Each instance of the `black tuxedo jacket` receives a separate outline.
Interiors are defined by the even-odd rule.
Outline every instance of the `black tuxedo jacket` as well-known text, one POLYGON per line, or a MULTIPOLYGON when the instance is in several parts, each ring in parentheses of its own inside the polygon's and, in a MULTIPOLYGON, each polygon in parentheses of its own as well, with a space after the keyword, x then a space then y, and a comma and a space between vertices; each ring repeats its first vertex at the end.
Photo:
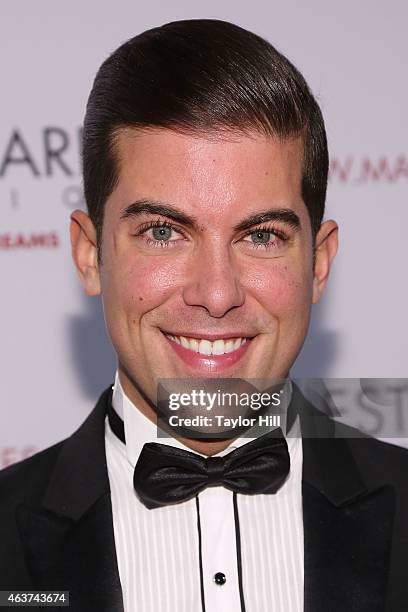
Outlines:
MULTIPOLYGON (((298 407, 300 415, 308 415, 306 436, 303 440, 303 500, 305 571, 304 608, 306 612, 407 612, 408 606, 408 451, 370 438, 354 438, 332 437, 356 435, 356 430, 342 426, 335 433, 333 421, 309 405, 296 388, 293 401, 298 407)), ((118 571, 113 531, 112 512, 104 442, 104 424, 111 393, 110 389, 104 392, 94 410, 80 428, 69 438, 22 462, 0 472, 0 590, 70 590, 71 612, 123 612, 122 594, 118 571)))

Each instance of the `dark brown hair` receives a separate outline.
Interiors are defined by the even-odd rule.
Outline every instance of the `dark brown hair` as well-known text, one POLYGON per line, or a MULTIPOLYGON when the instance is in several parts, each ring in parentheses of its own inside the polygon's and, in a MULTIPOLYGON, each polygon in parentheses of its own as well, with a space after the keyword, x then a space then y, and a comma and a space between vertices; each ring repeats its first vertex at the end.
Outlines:
POLYGON ((310 216, 313 235, 318 231, 323 217, 327 183, 328 157, 325 129, 321 111, 304 78, 295 67, 266 40, 240 27, 224 21, 201 19, 173 22, 144 32, 126 42, 107 58, 98 71, 89 97, 84 124, 83 143, 83 168, 85 197, 90 215, 97 230, 99 244, 102 232, 104 204, 118 181, 117 161, 115 157, 115 136, 121 127, 143 128, 162 127, 189 134, 229 132, 258 132, 268 135, 272 134, 283 137, 302 135, 304 144, 304 164, 302 182, 302 196, 310 216))

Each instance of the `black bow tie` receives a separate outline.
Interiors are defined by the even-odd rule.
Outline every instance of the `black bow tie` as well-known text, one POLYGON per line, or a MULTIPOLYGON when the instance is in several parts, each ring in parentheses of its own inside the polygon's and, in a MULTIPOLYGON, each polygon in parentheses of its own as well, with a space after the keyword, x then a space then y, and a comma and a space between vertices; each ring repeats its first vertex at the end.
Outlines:
MULTIPOLYGON (((221 485, 234 492, 247 494, 264 493, 275 493, 287 477, 290 467, 290 459, 286 441, 280 429, 276 429, 228 453, 223 457, 202 457, 192 452, 159 443, 149 443, 145 444, 137 462, 134 473, 134 487, 139 497, 146 507, 153 508, 178 503, 192 498, 208 486, 221 485)), ((114 433, 125 443, 123 422, 113 409, 109 411, 109 422, 114 433)))

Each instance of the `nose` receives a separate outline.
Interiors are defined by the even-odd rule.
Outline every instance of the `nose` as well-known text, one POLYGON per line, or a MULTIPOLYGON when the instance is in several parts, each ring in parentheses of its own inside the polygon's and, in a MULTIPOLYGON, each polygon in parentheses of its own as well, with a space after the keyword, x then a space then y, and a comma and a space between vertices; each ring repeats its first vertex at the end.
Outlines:
POLYGON ((245 295, 241 282, 239 270, 233 256, 229 251, 228 247, 214 244, 203 246, 195 255, 188 268, 183 289, 183 298, 185 303, 190 306, 199 306, 205 308, 211 317, 221 318, 230 310, 240 306, 244 303, 245 295))

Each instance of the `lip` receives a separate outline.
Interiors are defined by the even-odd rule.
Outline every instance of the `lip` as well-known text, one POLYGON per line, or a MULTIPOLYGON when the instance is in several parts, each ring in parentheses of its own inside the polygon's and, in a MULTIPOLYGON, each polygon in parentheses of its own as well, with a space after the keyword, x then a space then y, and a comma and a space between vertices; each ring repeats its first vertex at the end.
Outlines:
MULTIPOLYGON (((201 354, 186 348, 173 341, 166 336, 164 336, 167 341, 178 357, 191 369, 198 373, 216 373, 225 371, 235 364, 244 356, 254 338, 250 338, 235 351, 221 355, 201 355, 201 354)), ((198 336, 187 336, 192 337, 217 340, 216 339, 239 337, 244 336, 230 335, 213 335, 205 334, 198 336)))

